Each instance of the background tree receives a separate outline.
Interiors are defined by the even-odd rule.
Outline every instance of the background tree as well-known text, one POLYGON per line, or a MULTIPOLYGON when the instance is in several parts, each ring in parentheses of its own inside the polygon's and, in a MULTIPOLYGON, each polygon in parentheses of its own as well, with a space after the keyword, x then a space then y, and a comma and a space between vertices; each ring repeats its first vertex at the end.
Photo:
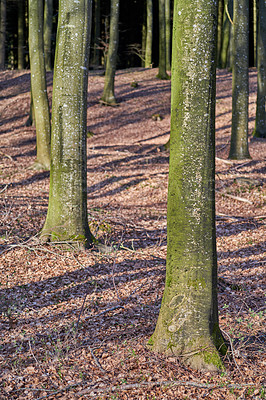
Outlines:
POLYGON ((18 0, 18 48, 18 69, 23 69, 24 67, 24 23, 25 15, 24 4, 24 0, 18 0))
POLYGON ((48 211, 44 227, 41 234, 42 239, 49 241, 64 240, 72 240, 82 244, 82 246, 88 247, 92 244, 93 238, 88 225, 87 206, 87 150, 86 146, 87 134, 87 98, 89 55, 89 47, 91 23, 91 0, 60 0, 59 7, 59 14, 54 74, 52 117, 51 156, 50 189, 48 211))
POLYGON ((6 0, 1 0, 0 20, 1 23, 0 28, 0 70, 4 69, 5 67, 5 53, 6 33, 6 0))
POLYGON ((171 70, 171 4, 170 0, 165 0, 165 28, 166 48, 166 70, 169 71, 171 70))
POLYGON ((152 63, 152 52, 153 32, 153 0, 146 0, 146 37, 145 58, 145 67, 147 68, 151 67, 152 63))
POLYGON ((119 19, 119 0, 111 0, 110 30, 109 45, 107 56, 107 59, 105 75, 105 81, 103 93, 101 98, 101 102, 105 104, 112 105, 117 104, 114 92, 114 84, 116 67, 117 59, 118 43, 119 35, 118 25, 119 19))
POLYGON ((232 76, 232 117, 231 142, 229 156, 230 159, 241 159, 250 158, 248 147, 248 110, 249 88, 249 78, 248 74, 249 62, 249 0, 234 0, 233 9, 233 53, 232 76))
POLYGON ((157 77, 157 78, 162 79, 169 79, 169 76, 166 71, 166 36, 165 15, 165 0, 159 0, 159 71, 157 77))
POLYGON ((52 69, 51 47, 52 34, 52 30, 53 6, 53 0, 45 0, 44 7, 44 47, 45 61, 45 65, 46 71, 51 71, 52 69))
POLYGON ((29 48, 30 56, 31 78, 31 87, 33 103, 36 132, 37 152, 37 157, 36 162, 33 167, 39 169, 50 169, 50 116, 48 99, 47 94, 46 76, 44 54, 43 29, 43 0, 29 0, 29 48))
POLYGON ((101 28, 101 4, 100 0, 95 0, 94 3, 94 34, 93 55, 92 64, 95 66, 99 66, 101 62, 100 57, 100 48, 101 28))
POLYGON ((154 334, 149 342, 153 350, 171 355, 182 356, 182 360, 193 368, 201 370, 216 370, 223 368, 219 353, 225 346, 219 329, 217 299, 217 267, 215 221, 215 168, 214 164, 215 138, 215 61, 217 2, 213 0, 201 0, 195 1, 179 0, 174 4, 174 26, 173 31, 171 121, 170 157, 167 216, 167 259, 165 288, 159 316, 154 334))
POLYGON ((259 0, 258 34, 257 45, 257 102, 256 113, 255 128, 252 134, 256 137, 266 137, 266 79, 266 5, 265 0, 259 0))

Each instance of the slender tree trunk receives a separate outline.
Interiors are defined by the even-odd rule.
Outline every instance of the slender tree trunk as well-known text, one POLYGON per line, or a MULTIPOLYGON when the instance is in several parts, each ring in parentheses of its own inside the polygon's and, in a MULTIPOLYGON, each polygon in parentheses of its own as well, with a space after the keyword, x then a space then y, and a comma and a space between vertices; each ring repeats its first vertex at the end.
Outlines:
POLYGON ((46 76, 44 54, 43 31, 43 4, 42 0, 29 0, 29 46, 31 75, 31 88, 32 92, 36 130, 37 152, 37 159, 34 168, 39 168, 50 169, 50 116, 48 98, 47 93, 46 76))
POLYGON ((118 27, 119 17, 119 0, 111 0, 111 6, 110 27, 110 31, 109 46, 108 50, 106 67, 105 76, 105 81, 103 94, 101 98, 102 102, 109 105, 114 105, 117 103, 115 98, 114 89, 114 84, 116 67, 117 59, 118 43, 119 35, 118 27))
POLYGON ((248 147, 248 110, 249 88, 249 78, 248 74, 249 58, 249 0, 234 0, 233 25, 233 54, 232 77, 232 119, 231 142, 229 157, 231 159, 243 159, 250 158, 248 147))
POLYGON ((60 0, 54 74, 52 120, 50 189, 48 211, 41 237, 46 240, 54 241, 58 240, 75 241, 85 247, 89 247, 93 239, 88 226, 87 205, 87 150, 86 146, 87 130, 87 94, 89 59, 89 48, 91 24, 91 0, 60 0))
POLYGON ((165 24, 166 44, 166 70, 169 71, 171 70, 171 11, 170 0, 165 0, 165 24))
POLYGON ((20 70, 24 68, 24 20, 25 16, 24 7, 24 0, 18 0, 18 69, 20 70))
POLYGON ((53 9, 53 0, 45 0, 44 9, 44 45, 45 65, 46 71, 51 71, 52 69, 51 45, 52 35, 52 29, 53 9))
POLYGON ((30 95, 30 109, 29 116, 25 124, 25 126, 35 126, 35 124, 34 110, 33 101, 32 90, 31 88, 30 95))
POLYGON ((147 4, 147 20, 146 27, 147 25, 146 32, 146 39, 145 58, 145 67, 148 68, 152 66, 152 47, 153 27, 153 0, 146 0, 147 4))
POLYGON ((223 23, 224 5, 224 0, 219 0, 218 3, 218 20, 217 39, 217 65, 220 69, 221 65, 221 54, 223 38, 223 23))
POLYGON ((141 59, 141 66, 144 67, 145 67, 145 51, 146 43, 147 31, 146 22, 144 18, 142 25, 142 45, 141 50, 142 48, 141 54, 142 58, 141 59))
POLYGON ((95 0, 94 3, 94 22, 95 20, 94 27, 94 38, 93 57, 93 65, 98 66, 101 64, 100 59, 100 50, 99 48, 100 44, 101 28, 100 23, 101 15, 100 11, 101 11, 100 5, 100 0, 95 0))
POLYGON ((232 0, 225 0, 224 4, 223 15, 223 19, 222 38, 222 42, 221 46, 220 57, 219 66, 224 69, 231 63, 227 61, 230 56, 229 48, 230 38, 231 22, 228 17, 228 13, 230 16, 231 20, 233 19, 232 8, 232 0))
POLYGON ((0 28, 0 70, 3 70, 5 67, 5 52, 6 32, 6 0, 1 0, 1 10, 0 19, 1 23, 0 28))
POLYGON ((266 137, 266 73, 266 5, 265 0, 259 0, 259 7, 258 30, 258 38, 257 45, 258 49, 257 54, 257 104, 256 113, 255 128, 253 134, 256 137, 266 137))
POLYGON ((257 4, 257 0, 253 0, 253 42, 254 60, 254 65, 256 68, 257 64, 257 25, 258 21, 257 4))
POLYGON ((171 123, 170 155, 167 218, 167 259, 165 288, 160 312, 155 331, 149 342, 154 351, 163 352, 169 355, 182 356, 183 362, 195 369, 216 371, 223 368, 218 351, 225 347, 218 323, 217 290, 217 268, 215 218, 215 167, 214 163, 215 139, 215 57, 217 10, 217 2, 213 0, 180 0, 175 2, 174 9, 172 76, 171 123))
POLYGON ((169 76, 166 71, 166 36, 165 15, 165 0, 159 0, 159 71, 157 77, 157 78, 162 79, 169 79, 169 76))

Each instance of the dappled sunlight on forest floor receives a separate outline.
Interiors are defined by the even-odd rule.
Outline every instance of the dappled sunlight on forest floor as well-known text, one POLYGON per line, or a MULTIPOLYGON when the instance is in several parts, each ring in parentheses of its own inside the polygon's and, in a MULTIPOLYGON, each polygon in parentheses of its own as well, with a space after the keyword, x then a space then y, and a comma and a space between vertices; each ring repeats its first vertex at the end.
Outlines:
MULTIPOLYGON (((101 74, 93 73, 89 76, 88 109, 88 205, 90 226, 95 236, 114 248, 110 254, 100 254, 95 251, 77 251, 64 244, 43 245, 38 242, 37 236, 44 223, 48 204, 49 184, 49 173, 28 168, 34 161, 36 147, 34 127, 25 127, 30 105, 30 71, 5 71, 0 73, 1 96, 0 157, 1 162, 0 289, 1 316, 0 323, 0 399, 83 399, 87 398, 108 399, 261 399, 265 392, 262 386, 265 372, 265 139, 252 139, 256 104, 256 70, 250 69, 249 147, 252 160, 227 161, 230 142, 231 112, 231 74, 224 70, 217 72, 216 131, 216 195, 220 325, 230 350, 224 360, 226 371, 219 375, 197 372, 185 367, 178 358, 152 354, 145 345, 153 332, 157 319, 164 286, 166 249, 166 211, 169 155, 162 149, 170 135, 170 81, 156 80, 157 69, 136 69, 118 71, 116 78, 116 96, 119 102, 117 108, 99 105, 105 79, 101 74)), ((52 88, 52 73, 48 77, 48 92, 51 102, 52 88)))

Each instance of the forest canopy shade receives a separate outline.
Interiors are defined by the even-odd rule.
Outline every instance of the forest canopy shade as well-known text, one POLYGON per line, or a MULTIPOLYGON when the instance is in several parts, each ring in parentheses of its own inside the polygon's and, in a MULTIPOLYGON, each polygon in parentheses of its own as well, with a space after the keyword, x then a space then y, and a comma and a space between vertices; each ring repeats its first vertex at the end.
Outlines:
POLYGON ((215 220, 215 169, 214 165, 215 103, 215 59, 217 8, 217 0, 177 0, 174 7, 173 47, 172 60, 170 159, 167 216, 167 259, 165 288, 160 312, 155 331, 149 343, 154 351, 181 356, 184 362, 194 369, 216 371, 223 368, 219 353, 226 350, 218 322, 217 291, 217 266, 215 220))

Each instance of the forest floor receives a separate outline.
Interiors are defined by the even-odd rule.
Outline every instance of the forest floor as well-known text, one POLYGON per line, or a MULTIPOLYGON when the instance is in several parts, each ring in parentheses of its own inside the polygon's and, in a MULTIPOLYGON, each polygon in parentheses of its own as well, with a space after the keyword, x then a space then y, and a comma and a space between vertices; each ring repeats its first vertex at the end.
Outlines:
MULTIPOLYGON (((217 71, 216 144, 216 196, 220 326, 230 345, 228 355, 223 359, 227 371, 216 375, 194 371, 182 364, 180 359, 152 353, 145 347, 155 328, 164 286, 166 250, 166 212, 168 169, 168 154, 160 147, 168 141, 170 126, 170 81, 156 80, 157 69, 133 69, 116 72, 116 95, 119 102, 119 107, 108 107, 98 104, 105 83, 103 75, 92 71, 89 78, 88 109, 88 131, 93 134, 88 140, 88 205, 90 226, 96 237, 115 248, 110 254, 102 254, 92 251, 78 251, 58 245, 40 245, 36 238, 44 223, 47 211, 49 187, 49 172, 30 170, 36 155, 35 128, 25 126, 30 104, 30 71, 5 71, 0 73, 1 94, 0 159, 1 168, 0 275, 0 399, 192 399, 265 399, 265 269, 265 224, 264 192, 266 140, 252 138, 256 101, 256 70, 250 69, 249 145, 252 159, 234 162, 227 160, 230 143, 231 109, 231 74, 224 70, 217 71)), ((47 76, 50 101, 52 90, 52 73, 47 76)))

